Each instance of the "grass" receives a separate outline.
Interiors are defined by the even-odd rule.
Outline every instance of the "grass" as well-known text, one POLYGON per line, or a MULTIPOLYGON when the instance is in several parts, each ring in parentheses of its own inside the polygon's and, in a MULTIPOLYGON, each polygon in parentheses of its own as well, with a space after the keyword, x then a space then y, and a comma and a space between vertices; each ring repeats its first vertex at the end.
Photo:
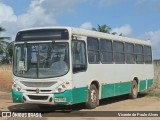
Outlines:
POLYGON ((153 86, 153 87, 143 92, 145 95, 146 93, 146 96, 152 97, 156 97, 160 98, 160 88, 157 88, 153 86))
POLYGON ((156 97, 160 97, 160 93, 156 93, 153 91, 151 92, 149 92, 147 96, 156 97))
POLYGON ((0 65, 0 91, 11 91, 12 79, 12 70, 11 65, 0 65))

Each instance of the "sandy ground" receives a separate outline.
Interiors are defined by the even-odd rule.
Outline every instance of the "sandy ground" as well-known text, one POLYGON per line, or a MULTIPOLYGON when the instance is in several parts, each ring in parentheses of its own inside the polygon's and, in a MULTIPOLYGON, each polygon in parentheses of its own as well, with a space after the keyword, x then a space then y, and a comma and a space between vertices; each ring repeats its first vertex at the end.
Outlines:
MULTIPOLYGON (((0 93, 0 111, 18 111, 22 112, 29 111, 34 112, 41 111, 39 112, 46 111, 46 112, 41 115, 48 116, 46 117, 39 118, 35 118, 33 119, 36 120, 50 120, 54 119, 59 120, 65 119, 66 120, 80 120, 78 119, 84 120, 82 119, 89 120, 125 120, 125 119, 129 120, 133 120, 137 119, 142 120, 149 120, 153 119, 156 120, 160 120, 160 118, 156 117, 153 118, 149 117, 143 118, 145 117, 127 117, 129 118, 123 117, 100 117, 102 116, 96 117, 92 117, 92 115, 91 115, 87 117, 85 115, 89 113, 87 112, 94 111, 160 111, 160 97, 156 96, 147 96, 149 95, 145 93, 138 95, 140 96, 136 99, 128 99, 128 96, 126 95, 121 96, 117 97, 110 98, 104 99, 100 101, 100 106, 99 106, 95 109, 90 110, 84 109, 84 108, 83 104, 81 104, 70 106, 52 106, 47 109, 42 108, 40 109, 37 105, 25 104, 20 104, 12 103, 11 97, 11 93, 1 92, 0 93), (65 115, 78 115, 78 117, 62 117, 65 115), (53 116, 55 115, 59 117, 48 117, 49 116, 53 116), (73 111, 71 112, 65 112, 67 111, 73 111)), ((0 120, 18 120, 23 119, 21 118, 0 118, 0 120)), ((24 118, 26 120, 31 120, 34 118, 24 118)))
POLYGON ((0 91, 11 91, 12 79, 12 66, 10 65, 0 65, 0 91))

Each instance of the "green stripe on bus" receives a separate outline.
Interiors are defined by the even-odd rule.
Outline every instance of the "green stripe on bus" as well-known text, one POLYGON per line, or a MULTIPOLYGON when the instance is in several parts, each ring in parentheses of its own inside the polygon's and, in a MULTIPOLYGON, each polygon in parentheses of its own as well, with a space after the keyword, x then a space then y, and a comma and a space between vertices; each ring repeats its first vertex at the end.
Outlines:
POLYGON ((153 84, 153 79, 149 79, 148 81, 147 79, 147 88, 152 86, 153 84))
POLYGON ((23 103, 23 102, 22 95, 23 97, 22 92, 18 92, 13 89, 12 90, 12 98, 14 103, 23 103))
POLYGON ((57 104, 66 105, 71 104, 72 98, 72 94, 71 90, 66 90, 65 92, 61 93, 56 93, 54 94, 54 98, 66 98, 66 102, 54 102, 57 104))
POLYGON ((83 87, 81 88, 76 88, 72 89, 72 104, 81 103, 82 102, 86 102, 88 99, 88 87, 83 87))
POLYGON ((127 94, 131 92, 131 82, 122 82, 120 83, 119 84, 119 91, 118 89, 119 93, 118 95, 120 95, 127 94))
POLYGON ((105 98, 114 96, 114 86, 116 85, 112 84, 105 84, 107 85, 102 85, 102 89, 101 87, 102 91, 101 89, 101 95, 102 97, 100 98, 105 98))
MULTIPOLYGON (((130 93, 131 91, 131 82, 122 82, 118 83, 110 84, 102 85, 101 90, 101 98, 107 98, 109 97, 121 95, 130 93)), ((139 91, 141 91, 146 90, 149 86, 150 88, 153 84, 153 79, 150 79, 146 80, 141 80, 139 83, 139 91)))
POLYGON ((119 94, 119 88, 118 90, 119 86, 119 83, 115 83, 114 86, 114 96, 120 95, 119 94))
POLYGON ((66 98, 66 102, 56 102, 56 104, 66 105, 71 104, 73 104, 85 102, 88 100, 88 87, 83 87, 79 88, 75 88, 71 90, 66 90, 66 91, 62 93, 58 93, 54 94, 54 97, 57 98, 66 98))
POLYGON ((140 83, 139 87, 139 91, 141 91, 145 90, 153 85, 153 79, 149 79, 147 80, 141 80, 140 83))
POLYGON ((131 82, 120 82, 122 83, 118 83, 110 84, 102 85, 101 92, 101 98, 108 98, 109 97, 121 95, 130 93, 131 89, 131 82))
POLYGON ((142 91, 146 89, 146 82, 148 81, 144 80, 142 80, 138 83, 140 83, 139 87, 139 91, 142 91))

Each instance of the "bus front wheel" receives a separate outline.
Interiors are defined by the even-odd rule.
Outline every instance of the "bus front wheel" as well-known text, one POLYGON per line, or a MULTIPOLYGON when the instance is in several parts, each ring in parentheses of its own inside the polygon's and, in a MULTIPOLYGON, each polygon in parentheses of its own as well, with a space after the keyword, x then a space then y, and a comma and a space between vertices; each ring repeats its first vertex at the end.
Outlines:
POLYGON ((88 94, 88 101, 86 103, 86 108, 89 109, 93 109, 97 107, 95 106, 97 106, 99 102, 98 95, 98 90, 94 84, 93 83, 90 87, 88 94))
POLYGON ((133 80, 131 88, 131 94, 130 92, 129 96, 131 99, 136 99, 138 95, 138 83, 134 80, 133 80))

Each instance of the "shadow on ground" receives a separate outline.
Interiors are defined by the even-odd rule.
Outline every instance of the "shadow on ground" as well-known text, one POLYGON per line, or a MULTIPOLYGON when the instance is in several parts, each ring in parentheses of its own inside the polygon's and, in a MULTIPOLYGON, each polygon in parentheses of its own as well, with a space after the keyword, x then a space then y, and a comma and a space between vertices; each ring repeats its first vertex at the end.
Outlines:
MULTIPOLYGON (((107 104, 111 104, 125 100, 130 99, 128 94, 125 95, 117 96, 109 98, 107 98, 100 100, 100 106, 107 105, 107 104)), ((148 93, 144 92, 140 93, 139 92, 137 99, 140 98, 144 97, 148 95, 148 93)))

